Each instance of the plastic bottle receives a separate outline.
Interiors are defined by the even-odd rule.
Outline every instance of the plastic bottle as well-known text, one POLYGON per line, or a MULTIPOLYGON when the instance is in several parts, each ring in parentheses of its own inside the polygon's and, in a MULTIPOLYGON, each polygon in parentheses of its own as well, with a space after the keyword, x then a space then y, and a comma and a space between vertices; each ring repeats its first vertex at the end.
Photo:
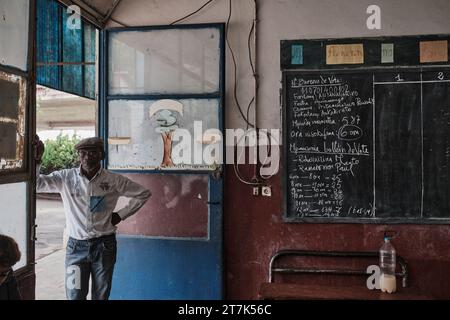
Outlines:
POLYGON ((380 249, 379 254, 381 274, 380 279, 380 288, 383 292, 394 293, 396 290, 396 280, 395 276, 396 262, 396 251, 391 242, 390 241, 390 237, 385 234, 384 239, 384 243, 380 249))

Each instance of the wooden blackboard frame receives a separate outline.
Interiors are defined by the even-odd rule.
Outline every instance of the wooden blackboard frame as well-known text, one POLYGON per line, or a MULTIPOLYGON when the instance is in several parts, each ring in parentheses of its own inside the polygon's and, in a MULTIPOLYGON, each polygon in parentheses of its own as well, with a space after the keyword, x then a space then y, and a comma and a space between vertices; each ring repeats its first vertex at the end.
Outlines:
POLYGON ((292 217, 288 216, 289 205, 288 203, 289 199, 288 176, 289 175, 287 161, 288 142, 287 113, 287 100, 288 89, 286 84, 288 76, 295 74, 307 75, 325 73, 345 74, 366 73, 369 75, 385 72, 411 72, 418 73, 418 72, 443 70, 450 71, 450 64, 443 65, 400 66, 372 67, 357 67, 349 68, 309 69, 283 70, 282 75, 282 132, 284 140, 283 146, 282 159, 283 166, 282 173, 283 209, 283 221, 289 223, 334 223, 367 224, 450 224, 450 216, 447 218, 422 218, 424 217, 413 218, 397 217, 383 218, 329 217, 292 217))

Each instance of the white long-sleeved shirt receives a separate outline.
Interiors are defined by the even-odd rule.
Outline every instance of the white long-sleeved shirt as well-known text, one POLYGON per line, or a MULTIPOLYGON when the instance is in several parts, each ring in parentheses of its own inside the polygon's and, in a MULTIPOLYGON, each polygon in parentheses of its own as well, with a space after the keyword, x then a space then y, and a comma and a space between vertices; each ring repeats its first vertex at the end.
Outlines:
POLYGON ((82 175, 79 168, 67 169, 54 172, 48 175, 39 175, 40 166, 37 167, 37 192, 44 193, 60 193, 62 198, 66 217, 66 226, 70 237, 80 240, 85 240, 115 233, 117 227, 113 226, 111 222, 112 214, 115 207, 120 196, 131 198, 128 205, 118 211, 118 215, 124 220, 138 211, 145 203, 151 195, 149 190, 123 176, 108 171, 104 169, 100 169, 94 177, 89 181, 86 177, 82 175))

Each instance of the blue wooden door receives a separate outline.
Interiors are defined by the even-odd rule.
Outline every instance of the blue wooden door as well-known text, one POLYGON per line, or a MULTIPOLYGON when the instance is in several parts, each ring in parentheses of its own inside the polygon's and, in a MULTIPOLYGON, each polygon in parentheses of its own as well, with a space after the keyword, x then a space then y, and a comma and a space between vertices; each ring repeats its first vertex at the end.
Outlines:
POLYGON ((100 110, 100 132, 107 143, 107 156, 104 164, 106 168, 122 174, 150 189, 153 195, 145 206, 135 215, 120 224, 118 230, 118 255, 113 280, 111 299, 223 299, 222 229, 223 193, 223 137, 224 75, 224 26, 219 24, 109 29, 102 34, 101 92, 103 92, 100 110))

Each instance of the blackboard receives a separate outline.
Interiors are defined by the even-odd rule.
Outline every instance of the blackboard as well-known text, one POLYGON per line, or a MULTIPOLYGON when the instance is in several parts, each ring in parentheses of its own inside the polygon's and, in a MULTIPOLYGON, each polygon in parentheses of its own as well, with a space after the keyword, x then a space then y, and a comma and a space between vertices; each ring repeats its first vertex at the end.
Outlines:
POLYGON ((292 222, 404 223, 450 223, 450 68, 446 66, 424 68, 418 67, 380 69, 344 68, 333 70, 299 70, 283 72, 283 101, 285 221, 292 222))

